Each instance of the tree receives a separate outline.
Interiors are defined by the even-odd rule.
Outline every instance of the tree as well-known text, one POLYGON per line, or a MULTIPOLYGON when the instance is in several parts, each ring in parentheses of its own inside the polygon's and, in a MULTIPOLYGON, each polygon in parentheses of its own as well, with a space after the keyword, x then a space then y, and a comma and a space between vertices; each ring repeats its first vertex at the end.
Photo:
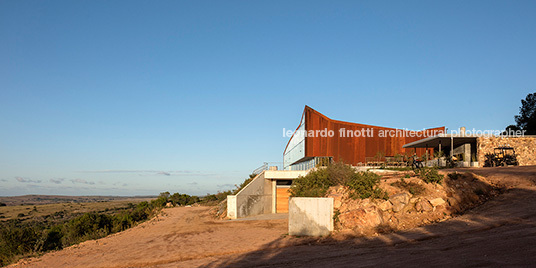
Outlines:
POLYGON ((521 100, 522 105, 520 108, 520 114, 515 116, 515 120, 519 128, 526 131, 525 134, 530 135, 536 135, 536 93, 531 93, 523 100, 521 100))

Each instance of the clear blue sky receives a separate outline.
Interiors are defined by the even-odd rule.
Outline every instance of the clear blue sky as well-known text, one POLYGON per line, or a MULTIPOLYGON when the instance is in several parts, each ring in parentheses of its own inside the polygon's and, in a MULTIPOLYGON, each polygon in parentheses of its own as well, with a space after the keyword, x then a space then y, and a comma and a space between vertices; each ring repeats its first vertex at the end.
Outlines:
POLYGON ((295 129, 305 104, 334 119, 375 125, 415 129, 443 126, 453 129, 463 126, 480 129, 502 129, 513 122, 522 98, 536 90, 536 1, 167 1, 0 1, 0 195, 41 194, 85 195, 90 194, 119 195, 157 194, 162 191, 203 194, 232 188, 265 161, 282 161, 282 153, 288 139, 282 136, 282 128, 295 129))

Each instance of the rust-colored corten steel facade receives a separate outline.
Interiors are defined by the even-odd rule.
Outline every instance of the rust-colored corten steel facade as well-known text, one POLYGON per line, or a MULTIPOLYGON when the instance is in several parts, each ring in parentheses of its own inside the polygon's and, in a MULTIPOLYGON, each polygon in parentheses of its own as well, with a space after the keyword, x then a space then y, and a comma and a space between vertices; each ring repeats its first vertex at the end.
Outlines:
MULTIPOLYGON (((418 149, 408 149, 402 148, 403 145, 426 137, 436 135, 445 131, 444 127, 432 128, 420 131, 413 131, 346 122, 331 119, 309 107, 305 106, 301 122, 296 131, 289 141, 284 153, 284 163, 285 169, 289 169, 291 165, 311 159, 315 157, 332 157, 334 161, 342 161, 348 164, 357 165, 360 163, 365 163, 367 157, 372 157, 377 156, 379 152, 384 156, 394 156, 398 154, 413 154, 415 151, 419 156, 425 154, 426 149, 422 148, 418 149), (303 137, 298 137, 300 133, 304 133, 303 137)), ((433 153, 430 149, 428 153, 433 153)))

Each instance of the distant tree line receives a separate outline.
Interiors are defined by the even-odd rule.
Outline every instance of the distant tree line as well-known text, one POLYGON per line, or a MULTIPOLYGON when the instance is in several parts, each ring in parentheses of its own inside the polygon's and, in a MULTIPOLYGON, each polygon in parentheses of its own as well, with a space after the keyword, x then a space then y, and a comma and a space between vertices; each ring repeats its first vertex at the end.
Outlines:
MULTIPOLYGON (((256 175, 252 174, 233 190, 224 191, 206 195, 202 197, 176 193, 163 192, 155 199, 149 202, 145 201, 136 205, 131 203, 124 209, 113 213, 93 212, 84 214, 68 220, 60 221, 37 220, 27 221, 16 219, 0 222, 0 266, 5 266, 23 257, 31 256, 53 250, 57 250, 88 240, 101 238, 113 233, 119 232, 132 227, 156 215, 160 209, 169 205, 174 206, 183 206, 196 204, 211 205, 218 204, 225 200, 228 195, 237 193, 253 180, 256 175)), ((46 217, 50 219, 63 218, 66 212, 60 211, 46 217)), ((110 212, 107 208, 104 212, 110 212)))
MULTIPOLYGON (((101 238, 113 233, 119 232, 132 227, 150 218, 169 203, 173 205, 190 205, 195 203, 204 202, 198 197, 185 194, 164 192, 160 194, 157 198, 149 202, 145 201, 136 205, 131 203, 126 208, 113 214, 98 212, 87 213, 62 222, 45 220, 39 220, 25 221, 21 219, 13 219, 0 223, 0 266, 5 266, 15 261, 19 258, 59 249, 88 240, 101 238)), ((46 218, 57 218, 66 212, 58 212, 46 218)), ((218 194, 208 199, 219 199, 218 194)))

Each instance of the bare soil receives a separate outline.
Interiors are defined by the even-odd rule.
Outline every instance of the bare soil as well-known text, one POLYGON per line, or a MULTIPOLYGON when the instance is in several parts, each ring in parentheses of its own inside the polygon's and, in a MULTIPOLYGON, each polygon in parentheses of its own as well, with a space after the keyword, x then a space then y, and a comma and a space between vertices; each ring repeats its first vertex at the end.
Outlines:
POLYGON ((394 233, 364 237, 352 237, 337 235, 320 239, 287 237, 287 219, 237 221, 215 220, 209 215, 207 207, 176 208, 164 209, 164 215, 126 231, 95 241, 90 241, 59 251, 46 254, 42 257, 22 261, 14 265, 22 267, 251 267, 345 267, 384 266, 534 266, 536 260, 536 183, 536 167, 513 167, 460 169, 461 172, 469 171, 484 176, 491 182, 504 188, 504 193, 460 216, 437 223, 394 233))

